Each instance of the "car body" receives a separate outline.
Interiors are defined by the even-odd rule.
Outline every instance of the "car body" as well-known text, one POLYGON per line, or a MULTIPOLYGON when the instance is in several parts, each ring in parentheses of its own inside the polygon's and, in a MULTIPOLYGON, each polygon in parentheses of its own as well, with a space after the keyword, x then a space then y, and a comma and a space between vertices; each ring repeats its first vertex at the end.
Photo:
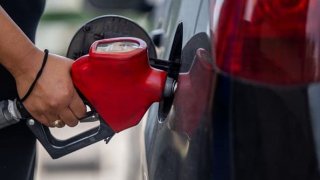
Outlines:
MULTIPOLYGON (((154 29, 153 38, 158 40, 158 58, 168 60, 171 56, 176 34, 182 34, 181 68, 174 99, 167 116, 163 121, 158 115, 159 106, 157 104, 152 106, 149 113, 145 130, 145 142, 147 162, 145 169, 148 173, 148 179, 208 179, 212 176, 213 138, 212 118, 214 89, 216 74, 213 68, 213 58, 211 55, 211 48, 209 18, 209 1, 205 0, 194 1, 192 0, 169 0, 161 2, 155 9, 153 15, 154 29), (200 62, 207 62, 208 68, 201 67, 197 68, 200 62), (177 29, 181 22, 184 30, 177 29), (201 52, 197 51, 201 48, 201 52)), ((172 53, 180 53, 175 50, 172 53)))

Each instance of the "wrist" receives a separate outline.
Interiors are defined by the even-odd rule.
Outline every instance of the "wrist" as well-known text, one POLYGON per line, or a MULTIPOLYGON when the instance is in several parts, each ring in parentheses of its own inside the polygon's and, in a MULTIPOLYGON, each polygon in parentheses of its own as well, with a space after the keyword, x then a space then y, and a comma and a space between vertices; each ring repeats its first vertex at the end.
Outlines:
POLYGON ((35 47, 33 47, 24 53, 21 53, 21 54, 20 58, 19 56, 15 63, 11 68, 9 67, 8 69, 12 75, 13 75, 16 80, 21 79, 23 79, 25 81, 34 81, 32 80, 36 77, 37 71, 38 71, 40 67, 42 62, 41 61, 43 57, 44 53, 44 52, 35 47))
POLYGON ((46 49, 44 50, 45 56, 44 54, 43 61, 41 67, 36 75, 36 76, 29 88, 26 94, 20 99, 21 101, 22 102, 26 100, 31 93, 35 86, 38 80, 42 74, 44 68, 46 64, 48 57, 48 53, 50 52, 46 49))

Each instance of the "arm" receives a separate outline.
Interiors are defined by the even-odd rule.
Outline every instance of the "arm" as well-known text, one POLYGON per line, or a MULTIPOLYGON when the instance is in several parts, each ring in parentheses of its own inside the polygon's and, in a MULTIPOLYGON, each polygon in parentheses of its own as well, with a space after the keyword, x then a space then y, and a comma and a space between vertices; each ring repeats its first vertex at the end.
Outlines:
MULTIPOLYGON (((51 54, 49 54, 47 63, 40 78, 39 79, 29 97, 24 101, 24 105, 33 117, 40 122, 48 126, 52 126, 52 122, 59 119, 69 126, 76 126, 79 118, 85 115, 85 106, 74 88, 70 75, 70 69, 73 61, 67 58, 51 54)), ((0 6, 0 63, 14 76, 16 83, 19 96, 23 97, 29 88, 41 66, 44 53, 35 46, 24 34, 0 6)))

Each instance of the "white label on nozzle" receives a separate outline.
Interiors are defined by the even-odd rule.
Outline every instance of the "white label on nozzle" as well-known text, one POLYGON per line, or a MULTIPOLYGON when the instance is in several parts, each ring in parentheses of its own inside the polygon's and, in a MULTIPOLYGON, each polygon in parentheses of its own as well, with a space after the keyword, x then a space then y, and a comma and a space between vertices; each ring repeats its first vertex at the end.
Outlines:
POLYGON ((121 42, 103 43, 97 45, 96 52, 103 53, 113 53, 124 52, 128 52, 136 49, 139 48, 139 44, 134 42, 126 41, 121 41, 121 42))

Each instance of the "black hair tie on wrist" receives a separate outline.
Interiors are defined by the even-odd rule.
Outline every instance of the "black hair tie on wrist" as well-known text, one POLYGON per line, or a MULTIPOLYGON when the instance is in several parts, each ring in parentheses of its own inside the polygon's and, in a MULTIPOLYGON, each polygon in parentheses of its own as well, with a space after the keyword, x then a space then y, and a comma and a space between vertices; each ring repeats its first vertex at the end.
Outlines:
POLYGON ((45 49, 44 52, 45 53, 44 56, 41 68, 40 69, 37 74, 35 79, 32 83, 26 94, 23 96, 24 97, 20 99, 21 102, 25 101, 31 93, 36 83, 40 77, 46 64, 48 57, 49 52, 48 49, 45 49))

